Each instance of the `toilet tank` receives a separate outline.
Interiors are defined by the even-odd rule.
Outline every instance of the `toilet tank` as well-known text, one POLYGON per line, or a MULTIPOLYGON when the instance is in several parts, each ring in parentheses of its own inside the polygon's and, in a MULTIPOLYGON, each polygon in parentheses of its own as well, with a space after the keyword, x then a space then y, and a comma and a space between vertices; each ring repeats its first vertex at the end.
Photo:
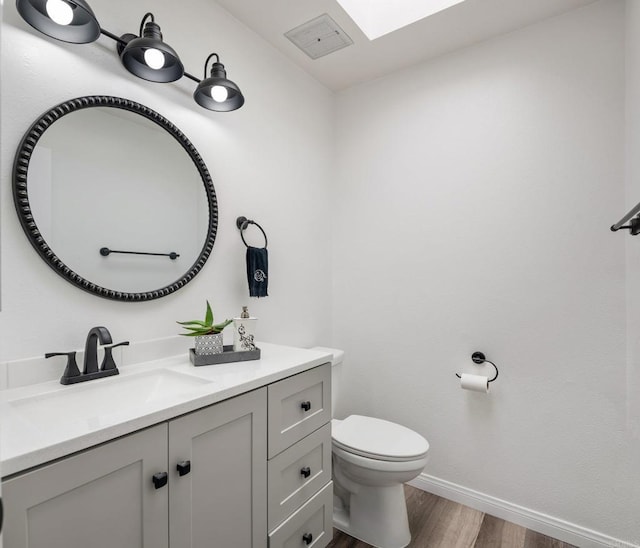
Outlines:
POLYGON ((325 347, 314 347, 311 349, 331 354, 332 358, 331 362, 332 366, 331 370, 332 372, 332 384, 331 388, 332 392, 332 399, 331 403, 332 409, 332 418, 336 418, 335 415, 336 404, 339 400, 339 398, 341 383, 342 365, 344 356, 344 350, 325 347))

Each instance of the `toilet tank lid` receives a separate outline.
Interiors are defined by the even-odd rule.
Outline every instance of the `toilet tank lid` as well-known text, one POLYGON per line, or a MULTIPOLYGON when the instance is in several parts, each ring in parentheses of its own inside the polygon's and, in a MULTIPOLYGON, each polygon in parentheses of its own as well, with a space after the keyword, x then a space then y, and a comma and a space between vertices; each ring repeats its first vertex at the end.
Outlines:
POLYGON ((351 448, 358 452, 373 455, 387 456, 396 459, 425 456, 429 449, 429 445, 426 439, 416 432, 399 424, 376 418, 357 415, 352 415, 337 424, 332 424, 332 439, 344 448, 351 448))
POLYGON ((326 347, 317 346, 310 349, 314 350, 327 353, 332 354, 332 366, 334 366, 343 363, 344 354, 343 350, 326 347))

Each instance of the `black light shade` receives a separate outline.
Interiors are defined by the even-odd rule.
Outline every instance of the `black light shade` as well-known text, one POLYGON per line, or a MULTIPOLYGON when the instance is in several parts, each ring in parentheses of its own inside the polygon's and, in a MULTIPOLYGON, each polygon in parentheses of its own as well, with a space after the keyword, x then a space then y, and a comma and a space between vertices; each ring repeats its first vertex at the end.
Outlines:
POLYGON ((218 55, 214 53, 210 55, 205 63, 205 79, 198 84, 193 96, 195 101, 201 106, 209 110, 221 112, 226 112, 236 110, 243 106, 244 102, 244 97, 239 88, 235 83, 227 79, 225 70, 223 64, 219 62, 218 55), (208 62, 214 55, 216 58, 216 62, 212 64, 210 77, 206 79, 206 70, 208 62))
POLYGON ((95 41, 101 34, 100 26, 92 10, 84 0, 16 0, 16 8, 24 20, 34 28, 51 37, 63 41, 73 43, 89 43, 95 41), (62 8, 62 18, 55 16, 61 11, 54 8, 62 8))
POLYGON ((165 83, 180 79, 184 74, 184 67, 176 51, 163 41, 160 26, 154 22, 152 14, 147 13, 142 21, 141 37, 128 38, 132 35, 126 35, 122 37, 128 43, 121 51, 121 60, 126 69, 133 74, 148 81, 165 83), (156 69, 150 64, 149 53, 153 53, 161 59, 160 64, 156 69), (148 17, 151 17, 152 21, 144 22, 148 17))

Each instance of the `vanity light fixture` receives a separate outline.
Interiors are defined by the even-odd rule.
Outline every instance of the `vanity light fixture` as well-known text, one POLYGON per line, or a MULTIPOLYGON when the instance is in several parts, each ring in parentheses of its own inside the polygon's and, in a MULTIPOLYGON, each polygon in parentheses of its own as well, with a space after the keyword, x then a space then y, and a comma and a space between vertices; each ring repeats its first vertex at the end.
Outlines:
POLYGON ((217 53, 211 53, 205 62, 204 71, 204 75, 205 79, 198 84, 193 96, 195 101, 201 106, 209 110, 221 112, 226 112, 235 110, 241 107, 244 103, 244 97, 239 88, 234 82, 227 79, 226 71, 223 64, 219 62, 219 57, 217 53), (207 67, 210 61, 215 56, 216 60, 211 66, 210 76, 207 79, 207 67))
POLYGON ((100 26, 92 10, 84 0, 17 0, 16 5, 18 11, 24 20, 33 27, 43 33, 53 38, 70 43, 89 43, 97 40, 101 32, 100 26))
POLYGON ((123 65, 129 72, 147 81, 166 83, 178 80, 184 76, 198 84, 193 96, 195 101, 201 106, 209 110, 224 112, 236 110, 244 104, 244 97, 236 83, 227 79, 224 65, 220 63, 218 53, 210 54, 205 63, 205 80, 201 80, 186 72, 177 52, 163 41, 161 30, 152 13, 146 13, 141 22, 139 35, 128 33, 118 36, 100 27, 95 15, 85 0, 16 0, 17 11, 27 23, 37 30, 53 38, 70 43, 89 43, 95 41, 101 34, 117 42, 117 50, 123 65), (210 77, 207 78, 207 65, 214 55, 217 60, 212 64, 210 77))
POLYGON ((163 41, 161 30, 152 13, 146 13, 141 22, 139 36, 126 34, 121 37, 122 41, 127 43, 124 47, 120 41, 118 47, 122 63, 129 72, 141 78, 149 81, 166 83, 178 80, 184 75, 184 67, 176 51, 163 41))

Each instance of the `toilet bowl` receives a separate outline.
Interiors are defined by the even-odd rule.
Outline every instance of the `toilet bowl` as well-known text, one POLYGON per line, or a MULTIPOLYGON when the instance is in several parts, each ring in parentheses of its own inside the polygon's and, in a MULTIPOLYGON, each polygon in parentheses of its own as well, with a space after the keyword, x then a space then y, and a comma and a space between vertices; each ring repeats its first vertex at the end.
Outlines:
MULTIPOLYGON (((332 476, 334 487, 333 523, 334 527, 377 548, 405 548, 411 541, 403 484, 417 477, 427 465, 429 445, 426 439, 409 428, 385 420, 354 414, 342 420, 332 419, 332 476)), ((344 354, 342 350, 320 347, 313 349, 332 354, 332 417, 334 414, 341 387, 341 370, 344 354)))
POLYGON ((412 430, 388 421, 357 415, 352 415, 343 420, 332 420, 332 457, 334 488, 334 527, 377 548, 404 548, 410 543, 411 537, 409 529, 403 483, 412 480, 422 472, 427 463, 429 446, 427 440, 412 430))

